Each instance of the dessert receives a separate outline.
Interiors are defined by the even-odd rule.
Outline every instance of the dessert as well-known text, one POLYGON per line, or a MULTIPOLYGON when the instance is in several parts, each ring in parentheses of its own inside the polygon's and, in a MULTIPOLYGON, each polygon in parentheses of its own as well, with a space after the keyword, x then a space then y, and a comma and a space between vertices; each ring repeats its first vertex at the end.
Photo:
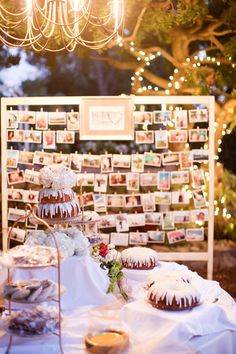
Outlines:
POLYGON ((183 271, 184 270, 178 270, 174 271, 164 270, 158 269, 158 271, 155 271, 148 275, 147 281, 146 284, 147 288, 149 288, 155 283, 161 283, 165 281, 171 282, 180 281, 184 282, 191 283, 191 279, 192 277, 191 272, 187 270, 183 271))
POLYGON ((133 248, 128 248, 122 251, 121 254, 121 258, 123 265, 125 268, 134 269, 152 269, 157 265, 158 261, 157 252, 152 249, 145 247, 131 247, 133 248))
POLYGON ((149 288, 147 298, 148 296, 148 302, 154 307, 165 310, 182 310, 191 308, 199 304, 200 299, 200 295, 196 288, 192 285, 188 283, 182 282, 181 281, 173 282, 164 281, 160 283, 155 283, 149 288))
POLYGON ((45 219, 66 219, 76 217, 80 214, 80 208, 78 204, 75 200, 75 195, 72 188, 76 183, 76 174, 64 165, 63 164, 46 166, 40 170, 39 180, 43 187, 39 192, 38 217, 45 219))

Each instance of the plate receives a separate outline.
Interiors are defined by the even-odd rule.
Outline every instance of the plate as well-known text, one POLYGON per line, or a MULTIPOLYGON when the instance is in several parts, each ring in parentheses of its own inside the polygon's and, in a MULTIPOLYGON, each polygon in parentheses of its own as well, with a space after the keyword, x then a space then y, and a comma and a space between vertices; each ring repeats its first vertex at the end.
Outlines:
POLYGON ((103 329, 88 333, 85 338, 85 343, 87 350, 88 351, 92 353, 99 354, 107 354, 111 353, 114 354, 119 353, 125 349, 128 346, 129 342, 129 338, 127 333, 121 330, 114 329, 110 328, 106 329, 103 329))

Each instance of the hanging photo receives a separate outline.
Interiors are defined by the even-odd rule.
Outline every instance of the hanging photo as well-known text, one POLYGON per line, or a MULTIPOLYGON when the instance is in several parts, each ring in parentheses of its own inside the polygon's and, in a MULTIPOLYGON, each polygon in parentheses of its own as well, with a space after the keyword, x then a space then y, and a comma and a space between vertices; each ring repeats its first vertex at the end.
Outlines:
POLYGON ((163 212, 162 215, 162 229, 165 230, 169 230, 174 229, 175 226, 174 225, 173 212, 163 212))
POLYGON ((160 167, 161 166, 162 156, 163 155, 155 153, 149 152, 144 152, 144 165, 156 167, 160 167))
POLYGON ((42 138, 42 133, 41 131, 33 130, 25 130, 24 133, 24 140, 23 140, 26 144, 27 142, 30 143, 41 144, 42 138))
POLYGON ((109 185, 114 187, 117 186, 126 186, 127 180, 127 174, 125 173, 111 173, 109 176, 109 185))
POLYGON ((26 211, 23 209, 12 208, 8 208, 8 220, 10 221, 14 221, 14 223, 17 219, 19 223, 20 222, 25 223, 25 219, 24 218, 26 214, 26 211), (19 218, 23 218, 19 220, 18 220, 19 218))
POLYGON ((151 112, 147 112, 135 111, 134 114, 134 123, 136 124, 140 124, 147 125, 152 124, 153 117, 153 113, 151 112))
POLYGON ((56 146, 55 141, 55 131, 47 130, 49 131, 43 131, 43 148, 46 149, 55 149, 56 146))
POLYGON ((129 224, 127 214, 121 213, 117 215, 116 220, 116 231, 119 232, 124 232, 129 231, 129 224))
POLYGON ((146 245, 148 241, 148 236, 146 232, 130 232, 129 235, 129 244, 134 245, 146 245))
POLYGON ((203 241, 204 239, 204 228, 192 228, 190 229, 186 229, 186 240, 189 241, 203 241))
POLYGON ((7 133, 7 141, 10 142, 24 142, 24 131, 22 130, 8 130, 7 133))
POLYGON ((154 111, 153 114, 154 120, 154 124, 161 124, 166 123, 171 121, 172 112, 170 111, 154 111))
POLYGON ((122 208, 124 203, 123 195, 119 195, 114 194, 110 195, 107 195, 107 207, 114 208, 122 208))
POLYGON ((82 165, 83 167, 92 168, 100 168, 101 164, 101 159, 99 155, 96 155, 87 154, 83 155, 82 165))
POLYGON ((73 131, 69 131, 63 130, 65 131, 57 131, 57 138, 56 142, 59 144, 74 144, 75 140, 75 132, 73 131))
POLYGON ((34 164, 45 165, 51 165, 53 161, 53 157, 51 153, 36 151, 35 150, 33 162, 34 164))
POLYGON ((200 188, 206 185, 205 179, 204 172, 202 169, 198 169, 196 170, 192 170, 191 174, 192 176, 192 184, 193 188, 200 188))
POLYGON ((166 232, 157 230, 155 231, 149 231, 147 232, 148 236, 148 243, 164 243, 165 241, 165 233, 166 232))
POLYGON ((99 233, 100 238, 102 243, 104 243, 108 245, 110 242, 110 234, 103 233, 99 233))
POLYGON ((88 192, 90 193, 86 193, 82 194, 82 203, 83 207, 85 207, 89 206, 94 205, 94 199, 93 195, 94 196, 93 192, 88 192))
POLYGON ((89 237, 90 236, 94 234, 97 234, 98 230, 98 227, 96 222, 93 223, 85 224, 84 234, 89 237))
POLYGON ((132 173, 127 173, 127 187, 126 185, 127 190, 138 191, 139 191, 139 182, 140 174, 138 173, 130 172, 132 173))
POLYGON ((116 216, 118 215, 112 214, 108 214, 106 215, 102 215, 100 216, 100 220, 98 224, 98 227, 101 228, 112 228, 116 227, 116 216))
POLYGON ((24 191, 25 190, 21 189, 8 188, 7 193, 8 191, 8 197, 7 197, 9 201, 19 202, 23 202, 24 192, 24 191))
POLYGON ((124 198, 124 207, 127 208, 137 207, 142 205, 141 200, 141 195, 137 195, 134 194, 130 195, 125 195, 124 198))
POLYGON ((68 154, 57 153, 53 153, 53 164, 63 164, 68 167, 69 167, 70 161, 70 155, 68 154))
POLYGON ((150 144, 154 143, 154 131, 142 130, 140 131, 136 131, 135 134, 135 140, 136 144, 150 144))
POLYGON ((79 116, 79 112, 67 112, 66 115, 67 126, 67 130, 79 131, 80 125, 79 116))
POLYGON ((145 224, 145 214, 143 213, 138 213, 134 214, 129 214, 127 215, 129 224, 129 227, 133 227, 144 226, 145 224))
POLYGON ((155 212, 151 213, 145 213, 145 224, 148 225, 161 225, 162 223, 162 213, 158 212, 155 212))
MULTIPOLYGON (((36 120, 36 115, 35 113, 37 112, 31 111, 18 111, 18 119, 19 123, 26 124, 35 124, 36 120)), ((37 130, 37 127, 36 128, 37 130)))
POLYGON ((199 190, 194 190, 192 191, 194 204, 195 208, 199 208, 206 207, 206 201, 204 193, 205 192, 201 189, 197 189, 199 190))
POLYGON ((94 183, 94 191, 97 192, 106 193, 107 189, 108 175, 106 174, 95 174, 94 183))
POLYGON ((37 185, 40 185, 39 178, 39 172, 37 171, 32 170, 28 169, 26 169, 25 172, 25 182, 37 185))
POLYGON ((18 111, 10 110, 8 111, 6 111, 6 115, 7 129, 17 129, 18 127, 18 111))
POLYGON ((169 142, 172 143, 186 143, 187 141, 187 130, 170 130, 169 133, 169 142))
POLYGON ((189 182, 189 171, 187 170, 185 171, 171 171, 171 184, 188 184, 189 182))
POLYGON ((174 191, 176 192, 171 192, 172 194, 172 204, 189 204, 189 197, 187 192, 181 191, 174 191))
POLYGON ((171 244, 182 241, 186 240, 185 234, 185 230, 183 229, 178 229, 180 230, 176 230, 169 232, 167 232, 167 236, 169 244, 171 244))
POLYGON ((25 190, 24 192, 24 196, 23 198, 25 203, 34 203, 34 204, 38 203, 38 196, 39 192, 37 191, 29 190, 25 190))
POLYGON ((191 221, 190 215, 190 211, 174 211, 174 223, 176 224, 181 223, 179 224, 186 223, 190 223, 191 221))
POLYGON ((187 121, 188 114, 187 110, 176 110, 172 113, 174 114, 175 128, 178 129, 184 129, 188 128, 188 119, 187 121))
POLYGON ((77 186, 83 186, 87 187, 90 186, 94 186, 94 173, 78 173, 77 176, 77 186))
POLYGON ((181 170, 188 169, 192 168, 193 164, 193 158, 192 151, 184 151, 180 152, 180 168, 183 169, 181 170))
POLYGON ((17 184, 25 182, 24 171, 22 170, 14 170, 14 171, 7 173, 8 183, 10 185, 17 184))
POLYGON ((19 164, 30 165, 34 164, 33 163, 34 156, 34 152, 26 151, 19 151, 19 164))
POLYGON ((191 213, 191 221, 197 223, 201 223, 207 221, 208 221, 208 209, 203 209, 199 210, 199 209, 197 210, 192 210, 191 213))
POLYGON ((70 167, 73 171, 80 172, 81 172, 82 166, 83 155, 81 154, 70 154, 70 167))
POLYGON ((106 173, 113 172, 113 163, 112 154, 105 154, 100 156, 101 162, 101 173, 106 173))
POLYGON ((128 246, 129 240, 129 234, 127 233, 116 233, 112 232, 110 236, 110 242, 116 246, 128 246))
POLYGON ((18 150, 8 149, 7 152, 7 167, 10 168, 17 168, 18 160, 19 162, 19 152, 18 150))
POLYGON ((41 111, 37 111, 35 116, 36 118, 36 129, 41 130, 47 130, 48 128, 48 112, 41 111))
POLYGON ((156 173, 144 173, 140 175, 140 185, 143 186, 155 186, 156 188, 158 181, 158 174, 156 173))
POLYGON ((166 171, 159 171, 158 174, 158 181, 157 185, 158 189, 163 190, 169 190, 170 188, 170 172, 166 171))
POLYGON ((151 212, 155 211, 156 208, 155 203, 155 198, 153 193, 146 193, 141 195, 141 202, 143 209, 144 212, 151 212))
POLYGON ((171 192, 154 192, 155 198, 155 204, 160 205, 170 205, 171 203, 171 192))
POLYGON ((169 165, 178 165, 180 161, 180 156, 178 152, 175 152, 171 153, 163 153, 162 156, 162 162, 164 166, 169 165))
POLYGON ((101 212, 105 212, 107 211, 106 200, 106 195, 104 194, 94 194, 94 211, 99 213, 101 212))
POLYGON ((201 149, 192 149, 193 161, 194 162, 207 162, 209 159, 209 150, 201 149))
POLYGON ((206 129, 190 129, 189 132, 189 141, 192 142, 206 142, 208 139, 208 130, 206 129))
POLYGON ((61 112, 55 111, 57 112, 49 112, 48 115, 49 125, 66 125, 66 112, 61 112))
POLYGON ((15 228, 10 228, 9 227, 8 232, 11 232, 10 237, 11 240, 15 240, 15 241, 23 243, 25 242, 26 232, 24 229, 13 227, 15 228))
POLYGON ((193 123, 202 122, 208 122, 208 110, 206 109, 199 109, 195 110, 189 110, 189 122, 193 123))
POLYGON ((141 173, 144 172, 144 155, 142 154, 132 154, 131 161, 132 161, 131 166, 131 171, 133 172, 137 172, 141 173))
POLYGON ((159 130, 155 131, 155 148, 158 149, 163 149, 168 148, 168 132, 165 130, 159 130))
POLYGON ((131 156, 129 155, 117 154, 113 154, 113 167, 116 168, 130 168, 131 164, 131 156))

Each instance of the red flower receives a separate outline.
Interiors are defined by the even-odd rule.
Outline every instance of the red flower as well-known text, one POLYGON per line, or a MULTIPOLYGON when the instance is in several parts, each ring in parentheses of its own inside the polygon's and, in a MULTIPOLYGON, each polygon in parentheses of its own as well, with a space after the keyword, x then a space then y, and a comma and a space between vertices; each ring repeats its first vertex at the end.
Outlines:
POLYGON ((100 243, 99 248, 99 255, 103 257, 104 257, 108 254, 109 250, 108 249, 108 245, 104 243, 100 243))

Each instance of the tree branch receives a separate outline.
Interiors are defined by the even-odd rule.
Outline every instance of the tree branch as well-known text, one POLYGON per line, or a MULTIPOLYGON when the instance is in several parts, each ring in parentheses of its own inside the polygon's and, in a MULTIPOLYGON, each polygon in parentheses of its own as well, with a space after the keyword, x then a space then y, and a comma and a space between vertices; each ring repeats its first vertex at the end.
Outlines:
MULTIPOLYGON (((146 49, 148 53, 160 52, 165 59, 166 59, 170 62, 176 67, 178 68, 182 68, 183 66, 183 64, 181 63, 172 56, 166 50, 161 47, 157 46, 153 47, 151 47, 147 49, 146 49)), ((144 51, 146 50, 144 49, 143 49, 144 51)), ((141 48, 140 50, 142 50, 141 48)), ((139 54, 138 56, 140 56, 139 54)))

